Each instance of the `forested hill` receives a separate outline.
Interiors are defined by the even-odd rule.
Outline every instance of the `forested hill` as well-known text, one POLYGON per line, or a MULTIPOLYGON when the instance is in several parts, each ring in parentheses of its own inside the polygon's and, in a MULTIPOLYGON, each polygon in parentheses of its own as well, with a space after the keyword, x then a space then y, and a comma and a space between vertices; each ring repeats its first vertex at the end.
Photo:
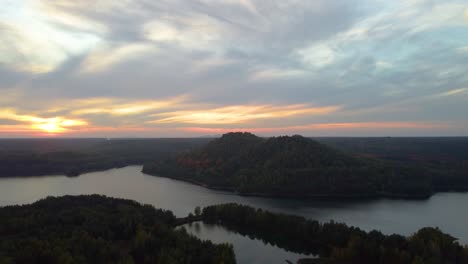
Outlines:
POLYGON ((143 169, 145 173, 191 181, 208 187, 235 191, 243 194, 294 197, 376 197, 381 196, 404 197, 427 197, 435 191, 449 189, 454 185, 459 189, 466 189, 468 185, 468 179, 466 171, 438 170, 412 164, 353 156, 307 138, 300 136, 287 136, 267 138, 261 138, 249 133, 228 133, 198 149, 180 154, 173 158, 146 164, 143 169))

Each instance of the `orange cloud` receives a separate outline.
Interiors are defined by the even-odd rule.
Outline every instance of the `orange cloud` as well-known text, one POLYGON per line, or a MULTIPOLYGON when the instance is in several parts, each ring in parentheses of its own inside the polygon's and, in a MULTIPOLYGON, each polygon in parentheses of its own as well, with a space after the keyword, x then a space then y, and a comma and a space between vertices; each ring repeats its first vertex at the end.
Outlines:
POLYGON ((275 127, 251 128, 215 128, 193 127, 187 127, 181 129, 189 132, 203 134, 221 134, 233 131, 247 131, 255 133, 292 133, 324 131, 328 132, 333 131, 333 132, 340 131, 350 131, 364 129, 374 129, 378 130, 387 129, 389 130, 394 129, 434 129, 453 128, 452 124, 438 123, 414 122, 347 122, 345 123, 321 123, 296 126, 275 127))
POLYGON ((70 137, 177 137, 173 134, 178 129, 170 128, 144 127, 140 126, 90 126, 82 129, 77 129, 70 131, 63 135, 70 137))
POLYGON ((117 116, 134 115, 163 109, 167 109, 179 106, 186 100, 187 96, 180 96, 178 97, 170 98, 162 100, 144 100, 130 101, 113 98, 91 98, 72 102, 72 106, 69 107, 71 115, 79 116, 83 115, 106 114, 117 116))
POLYGON ((0 133, 4 134, 13 133, 27 133, 34 132, 34 130, 30 127, 29 127, 22 125, 0 125, 0 133))
POLYGON ((222 107, 211 109, 195 110, 177 111, 152 115, 161 118, 148 122, 153 124, 172 123, 205 124, 237 124, 260 119, 273 119, 297 116, 306 115, 323 115, 332 113, 337 111, 342 107, 338 106, 314 107, 302 104, 297 105, 283 106, 261 105, 243 105, 222 107))
POLYGON ((262 135, 298 134, 309 135, 316 133, 320 135, 332 135, 336 133, 343 135, 352 134, 371 131, 373 133, 391 133, 397 131, 425 130, 438 131, 442 131, 445 129, 454 129, 455 126, 451 123, 404 122, 347 122, 343 123, 321 123, 296 126, 274 127, 242 127, 230 128, 218 127, 214 128, 204 127, 155 127, 133 126, 89 126, 77 127, 72 130, 67 130, 66 133, 50 133, 45 130, 34 128, 30 125, 0 125, 0 135, 7 136, 37 136, 41 137, 46 136, 60 136, 85 137, 89 136, 110 137, 134 136, 153 137, 188 137, 200 135, 219 134, 235 131, 246 131, 262 135))

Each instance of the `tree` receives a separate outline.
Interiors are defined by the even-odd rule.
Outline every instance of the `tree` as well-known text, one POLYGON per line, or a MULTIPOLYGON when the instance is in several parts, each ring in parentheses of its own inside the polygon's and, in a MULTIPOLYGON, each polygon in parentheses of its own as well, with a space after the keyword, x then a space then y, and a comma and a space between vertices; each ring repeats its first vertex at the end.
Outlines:
POLYGON ((197 215, 197 217, 201 215, 201 208, 198 206, 197 206, 194 211, 195 215, 196 217, 197 215))

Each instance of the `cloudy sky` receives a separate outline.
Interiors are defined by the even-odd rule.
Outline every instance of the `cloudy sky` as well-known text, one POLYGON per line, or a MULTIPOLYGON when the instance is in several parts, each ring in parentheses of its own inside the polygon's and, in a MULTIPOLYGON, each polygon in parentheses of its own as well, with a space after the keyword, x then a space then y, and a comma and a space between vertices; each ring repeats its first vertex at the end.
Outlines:
POLYGON ((0 0, 0 137, 62 136, 71 137, 159 137, 212 135, 237 130, 250 131, 262 135, 299 134, 310 136, 468 136, 468 0, 460 0, 221 0, 0 0))

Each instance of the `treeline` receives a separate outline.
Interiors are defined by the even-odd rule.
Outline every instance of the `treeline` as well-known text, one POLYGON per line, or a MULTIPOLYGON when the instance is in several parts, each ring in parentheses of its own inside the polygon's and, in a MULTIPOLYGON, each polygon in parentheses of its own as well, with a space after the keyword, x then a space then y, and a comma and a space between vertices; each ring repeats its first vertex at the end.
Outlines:
POLYGON ((209 263, 216 264, 223 263, 228 264, 235 263, 235 258, 232 247, 226 244, 216 245, 208 241, 201 241, 182 230, 173 230, 176 218, 170 211, 158 210, 148 205, 141 205, 133 201, 109 198, 97 195, 88 196, 66 196, 59 198, 47 198, 30 205, 18 206, 11 206, 0 208, 0 264, 15 263, 23 264, 45 263, 49 264, 80 263, 157 263, 166 264, 209 263))
POLYGON ((388 161, 393 161, 394 164, 404 164, 429 171, 432 175, 432 186, 435 191, 448 191, 459 190, 463 191, 468 189, 468 137, 408 137, 404 138, 396 137, 381 137, 377 138, 315 138, 320 142, 356 156, 365 157, 371 157, 388 161))
POLYGON ((316 255, 321 258, 321 263, 338 264, 344 263, 353 264, 407 264, 461 264, 468 263, 468 247, 463 247, 452 237, 435 228, 425 228, 421 229, 408 238, 397 234, 385 235, 377 231, 366 232, 359 229, 335 222, 322 223, 297 216, 278 214, 237 204, 223 204, 225 205, 210 206, 203 209, 202 214, 204 221, 208 223, 221 225, 231 230, 263 241, 294 252, 316 255))
POLYGON ((313 138, 322 143, 347 152, 363 156, 370 156, 390 160, 422 164, 429 166, 444 168, 463 168, 468 169, 468 137, 390 137, 356 138, 337 138, 330 137, 326 138, 313 138))
POLYGON ((0 177, 38 176, 47 175, 63 175, 76 176, 83 173, 122 167, 130 165, 141 165, 147 162, 166 158, 182 151, 191 149, 206 143, 209 139, 115 139, 109 140, 101 139, 3 139, 0 142, 0 177))
POLYGON ((261 138, 249 133, 228 133, 199 149, 181 154, 174 158, 145 164, 143 172, 154 175, 163 176, 186 180, 211 187, 235 191, 244 194, 303 197, 382 197, 427 198, 435 191, 452 190, 468 190, 468 170, 428 167, 417 164, 361 157, 340 151, 302 136, 261 138))

